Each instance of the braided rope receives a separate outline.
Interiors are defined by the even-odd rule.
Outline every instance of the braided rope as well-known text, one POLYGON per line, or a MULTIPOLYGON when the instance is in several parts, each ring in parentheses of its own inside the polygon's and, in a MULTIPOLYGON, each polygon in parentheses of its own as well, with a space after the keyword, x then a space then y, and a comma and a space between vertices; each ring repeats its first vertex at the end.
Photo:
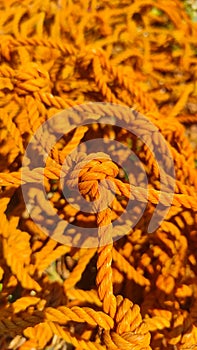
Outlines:
POLYGON ((197 187, 196 166, 197 154, 195 129, 197 108, 196 103, 197 28, 190 17, 194 15, 191 2, 176 0, 165 1, 141 0, 107 1, 103 0, 33 1, 2 0, 0 6, 0 203, 0 348, 22 350, 71 347, 76 350, 127 349, 143 350, 160 349, 195 349, 197 342, 196 322, 197 292, 196 284, 197 214, 196 191, 197 187), (156 210, 164 220, 149 234, 149 225, 156 210), (59 123, 53 117, 60 112, 65 116, 59 123), (128 159, 131 160, 131 174, 127 174, 128 159), (30 163, 26 156, 29 149, 33 155, 30 163), (175 175, 169 175, 172 159, 175 175), (188 137, 190 130, 194 133, 192 142, 188 137), (68 238, 67 245, 62 244, 62 238, 68 238), (83 242, 93 248, 81 248, 83 242), (53 219, 57 217, 61 220, 55 225, 53 219), (44 231, 46 225, 49 229, 48 237, 44 231), (94 209, 87 213, 86 205, 94 209), (92 141, 97 143, 96 152, 92 141), (98 245, 94 246, 96 234, 98 245), (158 162, 158 153, 163 162, 158 162))

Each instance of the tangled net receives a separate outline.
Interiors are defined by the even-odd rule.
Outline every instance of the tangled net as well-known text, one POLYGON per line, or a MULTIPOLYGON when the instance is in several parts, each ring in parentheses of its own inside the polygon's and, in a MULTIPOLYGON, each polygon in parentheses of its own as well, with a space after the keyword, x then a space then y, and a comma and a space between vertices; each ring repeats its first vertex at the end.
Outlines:
MULTIPOLYGON (((197 25, 191 21, 185 10, 183 2, 178 0, 159 1, 149 0, 93 0, 88 1, 72 0, 59 1, 1 0, 0 5, 0 144, 0 183, 1 187, 0 256, 0 340, 0 349, 91 349, 180 350, 197 348, 197 180, 195 165, 197 152, 189 143, 185 126, 197 123, 197 25), (159 199, 160 187, 160 173, 150 149, 127 130, 103 123, 94 123, 76 128, 64 136, 49 151, 47 141, 41 134, 34 151, 41 150, 47 154, 44 182, 49 202, 61 218, 84 228, 99 227, 100 236, 104 236, 112 223, 126 209, 128 198, 128 182, 122 168, 105 153, 96 156, 92 153, 80 173, 79 190, 87 201, 93 201, 98 195, 99 181, 110 177, 115 185, 116 196, 110 206, 96 214, 86 215, 78 208, 74 208, 63 196, 59 180, 62 167, 66 156, 70 169, 66 174, 68 182, 72 183, 78 163, 83 163, 88 151, 86 145, 74 159, 68 155, 78 146, 91 139, 99 138, 117 140, 137 155, 147 174, 149 191, 146 209, 139 222, 117 241, 94 248, 84 248, 58 243, 57 236, 64 234, 60 227, 54 228, 49 238, 36 224, 26 210, 21 190, 21 167, 27 145, 40 126, 59 112, 88 102, 107 102, 132 108, 138 122, 142 113, 156 127, 165 139, 173 158, 175 171, 175 194, 169 211, 160 225, 154 232, 148 233, 147 227, 159 199)), ((30 211, 35 211, 41 226, 47 219, 42 194, 35 191, 42 169, 38 169, 33 173, 29 167, 23 177, 23 182, 33 187, 28 193, 30 211)), ((143 193, 134 189, 132 194, 138 196, 139 206, 133 209, 137 216, 143 193)), ((115 148, 114 153, 121 160, 125 155, 115 148)), ((96 115, 92 108, 90 103, 90 114, 96 115)))

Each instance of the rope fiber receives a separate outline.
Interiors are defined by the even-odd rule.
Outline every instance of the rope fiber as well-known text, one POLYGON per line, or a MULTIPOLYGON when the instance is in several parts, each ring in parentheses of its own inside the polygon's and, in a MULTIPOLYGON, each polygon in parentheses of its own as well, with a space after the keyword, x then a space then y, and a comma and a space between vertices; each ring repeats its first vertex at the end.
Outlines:
POLYGON ((191 125, 195 129, 197 119, 197 23, 190 18, 184 1, 178 0, 88 0, 0 0, 0 235, 0 349, 27 350, 102 350, 183 350, 197 349, 197 146, 188 136, 191 125), (153 231, 149 233, 149 224, 156 209, 162 219, 153 231), (31 164, 23 162, 30 143, 34 157, 31 164), (81 198, 95 209, 88 213, 79 205, 81 198), (64 111, 68 117, 59 123, 53 122, 53 117, 64 111), (132 162, 132 170, 129 176, 123 165, 129 157, 132 162), (162 155, 163 168, 159 169, 156 154, 162 155), (130 202, 132 215, 123 216, 130 202), (89 122, 84 125, 81 116, 88 114, 89 122), (91 140, 97 140, 98 152, 94 150, 91 140), (62 220, 56 225, 52 224, 57 215, 62 220), (174 177, 169 171, 172 158, 174 177), (24 198, 21 185, 28 197, 28 203, 24 198), (45 187, 45 194, 39 191, 41 184, 45 187), (64 244, 62 240, 66 235, 69 244, 64 244), (57 135, 63 134, 55 141, 53 133, 57 135), (114 124, 107 123, 109 115, 114 124), (49 227, 49 236, 43 229, 49 227), (174 186, 173 195, 168 189, 174 186), (93 243, 96 238, 98 242, 96 248, 93 243), (114 115, 113 106, 117 107, 114 115))

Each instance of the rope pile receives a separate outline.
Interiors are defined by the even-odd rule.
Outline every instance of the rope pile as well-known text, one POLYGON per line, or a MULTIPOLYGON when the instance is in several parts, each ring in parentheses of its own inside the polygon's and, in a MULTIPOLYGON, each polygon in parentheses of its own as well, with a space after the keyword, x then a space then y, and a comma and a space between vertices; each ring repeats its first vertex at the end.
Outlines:
MULTIPOLYGON (((23 350, 34 349, 123 350, 174 350, 195 349, 197 345, 197 173, 195 166, 197 159, 197 149, 190 143, 186 133, 186 126, 197 123, 197 26, 186 13, 183 2, 179 0, 114 0, 110 1, 102 0, 0 0, 0 215, 0 348, 23 350), (175 178, 174 196, 169 210, 157 229, 148 233, 148 226, 160 197, 160 186, 161 174, 155 158, 146 144, 125 128, 107 124, 106 118, 113 114, 109 103, 131 112, 116 115, 118 120, 130 122, 129 118, 136 121, 136 129, 144 135, 148 130, 152 132, 152 140, 160 147, 159 141, 149 126, 154 125, 165 140, 174 162, 175 178), (89 113, 94 121, 87 125, 81 125, 68 132, 66 124, 59 127, 64 135, 49 150, 49 140, 37 131, 45 122, 49 123, 57 113, 72 109, 83 114, 83 104, 87 104, 89 113), (122 148, 95 152, 85 144, 98 138, 117 141, 137 156, 148 178, 148 199, 144 189, 145 180, 137 167, 133 172, 133 185, 130 185, 123 168, 119 165, 126 155, 122 148), (96 213, 84 213, 80 208, 72 206, 63 195, 60 180, 62 176, 71 190, 78 184, 79 191, 87 202, 95 202, 102 194, 100 183, 115 195, 110 205, 96 213), (63 244, 59 238, 64 235, 65 226, 52 227, 49 236, 40 228, 46 223, 47 210, 43 194, 35 189, 43 179, 48 201, 61 219, 74 224, 70 245, 63 244), (126 211, 129 200, 137 201, 132 210, 133 217, 138 217, 145 202, 146 207, 139 221, 133 227, 131 218, 122 223, 122 232, 118 227, 119 240, 105 242, 111 234, 113 222, 126 211), (33 170, 27 166, 22 176, 23 158, 31 138, 35 133, 38 137, 33 149, 38 158, 43 153, 46 157, 46 165, 33 170), (91 230, 97 228, 100 244, 96 247, 79 247, 83 237, 80 228, 91 230), (21 184, 28 187, 28 209, 24 201, 21 184), (40 225, 35 223, 30 214, 35 213, 40 225), (72 153, 79 145, 81 152, 72 153), (102 123, 96 122, 100 117, 104 118, 102 123), (143 114, 150 123, 144 123, 143 114)), ((168 204, 168 194, 162 198, 163 210, 168 204)), ((169 160, 166 155, 163 173, 167 170, 169 160)))

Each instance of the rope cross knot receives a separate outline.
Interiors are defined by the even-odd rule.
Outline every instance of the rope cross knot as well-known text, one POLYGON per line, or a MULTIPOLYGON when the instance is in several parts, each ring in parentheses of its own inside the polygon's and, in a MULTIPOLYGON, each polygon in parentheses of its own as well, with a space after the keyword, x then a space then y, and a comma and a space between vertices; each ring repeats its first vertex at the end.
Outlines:
POLYGON ((98 198, 99 194, 99 184, 103 185, 107 183, 102 181, 103 180, 108 179, 108 180, 112 179, 116 177, 119 171, 118 167, 111 160, 105 159, 98 159, 92 161, 85 166, 83 168, 80 172, 79 177, 79 187, 80 193, 84 196, 85 196, 89 195, 91 199, 96 198, 98 198))
POLYGON ((111 181, 119 174, 119 169, 117 165, 111 160, 109 156, 104 153, 99 153, 99 157, 93 153, 87 156, 86 154, 78 153, 77 158, 81 159, 70 158, 67 163, 72 169, 67 175, 66 184, 71 188, 76 189, 77 184, 81 195, 87 200, 91 201, 97 199, 103 191, 101 190, 105 190, 105 195, 107 191, 106 187, 108 187, 105 180, 109 180, 111 181), (73 169, 71 163, 75 162, 73 169), (77 159, 79 161, 76 163, 77 159))

